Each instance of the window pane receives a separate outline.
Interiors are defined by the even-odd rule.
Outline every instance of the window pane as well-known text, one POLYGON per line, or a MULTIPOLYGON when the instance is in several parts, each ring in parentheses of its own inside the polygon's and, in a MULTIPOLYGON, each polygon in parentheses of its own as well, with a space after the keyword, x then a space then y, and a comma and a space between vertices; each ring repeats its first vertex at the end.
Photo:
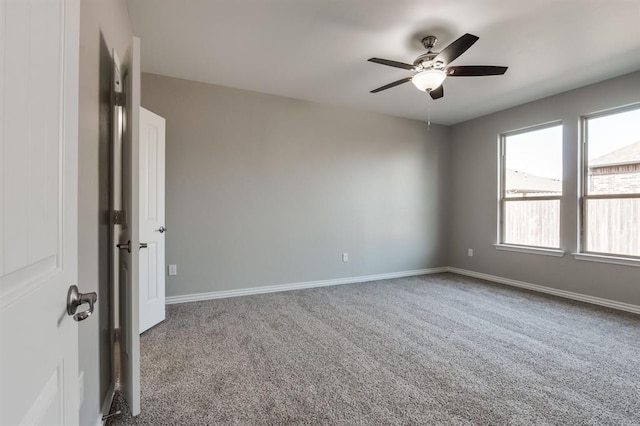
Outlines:
POLYGON ((594 118, 587 119, 587 152, 588 156, 587 165, 587 180, 586 185, 588 194, 619 194, 640 193, 640 124, 640 109, 594 118))
POLYGON ((640 199, 597 199, 595 200, 586 200, 587 231, 586 251, 593 252, 640 256, 640 199))
POLYGON ((513 135, 506 135, 505 142, 504 165, 505 197, 546 196, 553 196, 562 194, 562 125, 555 126, 513 135))
POLYGON ((558 248, 560 247, 559 239, 560 219, 560 200, 543 200, 517 201, 512 201, 504 202, 504 235, 503 242, 509 244, 558 248))

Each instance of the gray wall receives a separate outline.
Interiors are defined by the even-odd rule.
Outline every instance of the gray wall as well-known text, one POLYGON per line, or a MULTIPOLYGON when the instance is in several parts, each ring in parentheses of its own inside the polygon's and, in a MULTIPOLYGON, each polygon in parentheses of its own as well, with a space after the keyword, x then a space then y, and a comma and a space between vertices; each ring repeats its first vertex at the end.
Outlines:
POLYGON ((178 277, 167 277, 166 288, 168 296, 412 270, 446 265, 446 211, 449 128, 434 125, 428 133, 425 122, 415 121, 149 74, 142 74, 142 105, 167 119, 166 196, 166 261, 178 265, 178 277), (349 252, 349 262, 342 263, 342 252, 349 252))
POLYGON ((109 139, 110 135, 109 92, 111 73, 111 52, 114 47, 123 60, 132 36, 125 0, 83 0, 81 4, 79 123, 79 191, 78 224, 79 287, 82 292, 98 292, 99 296, 94 316, 79 324, 79 370, 84 372, 84 401, 80 409, 80 424, 94 424, 101 415, 100 410, 111 380, 110 363, 111 358, 109 332, 110 311, 109 240, 109 227, 107 218, 109 198, 109 139))
POLYGON ((577 251, 577 235, 578 222, 577 205, 579 129, 580 116, 586 114, 640 101, 640 72, 631 74, 530 103, 453 126, 451 137, 451 165, 449 177, 452 185, 449 234, 450 238, 449 265, 460 268, 633 304, 640 305, 640 271, 637 267, 578 261, 569 253, 577 251), (492 246, 496 242, 497 202, 497 135, 503 132, 560 119, 564 122, 564 183, 561 213, 561 247, 568 252, 563 258, 499 251, 492 246), (474 248, 474 257, 467 257, 467 248, 474 248))

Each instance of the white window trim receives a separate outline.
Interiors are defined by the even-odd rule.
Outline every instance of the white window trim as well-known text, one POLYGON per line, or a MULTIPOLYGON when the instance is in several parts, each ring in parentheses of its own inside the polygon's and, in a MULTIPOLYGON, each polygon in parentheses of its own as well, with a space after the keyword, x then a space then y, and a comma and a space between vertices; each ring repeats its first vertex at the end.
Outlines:
POLYGON ((604 263, 629 266, 640 267, 640 259, 633 258, 621 257, 610 255, 595 254, 583 253, 572 253, 573 257, 577 260, 604 263))
POLYGON ((493 246, 498 250, 516 252, 549 256, 558 257, 562 257, 565 255, 565 251, 560 249, 549 248, 545 248, 532 246, 524 246, 508 244, 498 243, 493 246))
POLYGON ((547 200, 558 200, 562 207, 564 192, 557 196, 552 196, 506 197, 505 191, 505 154, 506 138, 510 136, 548 128, 558 126, 563 128, 562 144, 564 147, 564 124, 563 120, 556 120, 515 130, 498 134, 498 197, 497 231, 498 243, 493 245, 499 250, 511 251, 560 257, 564 256, 565 252, 559 248, 553 248, 533 246, 523 246, 514 244, 504 243, 504 209, 505 203, 516 201, 547 200))
POLYGON ((595 113, 584 115, 580 117, 580 124, 581 134, 580 138, 579 161, 580 172, 579 175, 579 205, 578 228, 578 252, 572 254, 576 260, 588 261, 621 265, 640 267, 640 258, 632 258, 614 253, 600 253, 596 254, 587 252, 585 250, 587 238, 586 217, 586 204, 589 199, 599 199, 640 198, 637 194, 588 194, 587 187, 587 181, 588 166, 587 161, 588 139, 587 124, 588 120, 633 110, 640 108, 640 103, 635 103, 628 105, 618 107, 595 113))

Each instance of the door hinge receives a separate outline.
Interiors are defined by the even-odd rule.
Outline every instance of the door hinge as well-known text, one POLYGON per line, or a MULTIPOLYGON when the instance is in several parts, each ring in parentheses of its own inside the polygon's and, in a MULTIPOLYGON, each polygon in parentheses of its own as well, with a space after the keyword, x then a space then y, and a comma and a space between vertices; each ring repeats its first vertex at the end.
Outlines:
POLYGON ((114 102, 115 106, 126 106, 126 94, 123 92, 114 92, 114 102))
POLYGON ((125 216, 124 211, 120 210, 114 210, 112 214, 112 223, 115 225, 124 225, 125 223, 125 216))

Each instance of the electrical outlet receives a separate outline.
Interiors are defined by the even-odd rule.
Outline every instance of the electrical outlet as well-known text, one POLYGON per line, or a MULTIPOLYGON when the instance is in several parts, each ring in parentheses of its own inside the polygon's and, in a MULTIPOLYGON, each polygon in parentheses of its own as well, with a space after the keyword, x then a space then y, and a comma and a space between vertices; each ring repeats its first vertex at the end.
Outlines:
POLYGON ((468 251, 468 256, 471 257, 473 256, 473 249, 469 248, 468 251))
POLYGON ((344 262, 348 262, 349 260, 349 254, 347 253, 343 253, 342 256, 342 261, 344 262))
POLYGON ((176 276, 177 274, 177 265, 173 264, 170 264, 168 268, 168 275, 171 276, 176 276))
POLYGON ((80 407, 82 405, 84 398, 84 371, 83 371, 79 373, 78 382, 79 402, 80 407))

